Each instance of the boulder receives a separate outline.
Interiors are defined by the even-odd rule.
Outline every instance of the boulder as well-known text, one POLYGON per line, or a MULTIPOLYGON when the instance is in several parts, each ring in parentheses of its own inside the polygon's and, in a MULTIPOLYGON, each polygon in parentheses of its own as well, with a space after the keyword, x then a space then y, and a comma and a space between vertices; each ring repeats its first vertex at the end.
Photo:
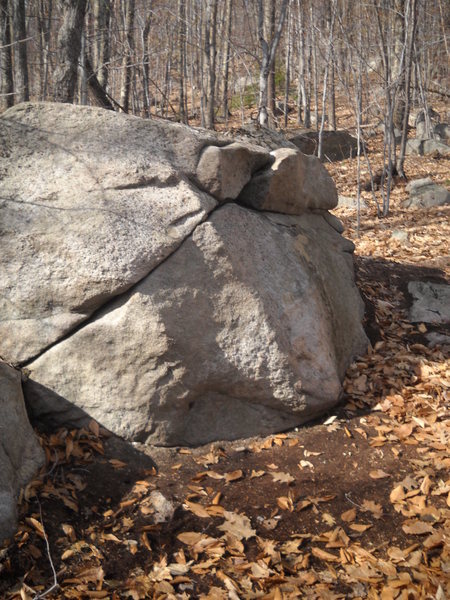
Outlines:
POLYGON ((445 205, 450 203, 450 192, 444 187, 435 183, 429 178, 420 179, 411 181, 406 187, 406 189, 409 193, 409 198, 403 203, 406 208, 415 207, 428 208, 428 207, 445 205))
MULTIPOLYGON (((358 203, 357 202, 357 198, 353 197, 349 197, 340 195, 338 197, 338 208, 344 208, 357 210, 358 203)), ((364 199, 360 198, 360 210, 367 210, 368 206, 364 199)))
POLYGON ((408 284, 408 292, 412 295, 413 301, 409 315, 411 322, 421 322, 435 324, 446 324, 450 323, 450 285, 446 284, 440 284, 429 282, 413 281, 408 284))
POLYGON ((14 535, 17 524, 17 497, 20 489, 28 483, 45 461, 44 453, 29 423, 25 407, 21 384, 21 374, 3 361, 0 361, 0 544, 6 539, 14 535))
POLYGON ((430 155, 435 155, 445 157, 450 157, 450 146, 446 143, 437 139, 411 139, 407 141, 406 148, 406 154, 419 156, 430 155))
POLYGON ((201 186, 214 196, 218 200, 236 199, 243 188, 250 180, 253 173, 271 162, 272 158, 264 148, 259 151, 254 148, 250 148, 244 144, 236 142, 223 147, 213 146, 206 147, 201 156, 197 168, 197 179, 201 186))
POLYGON ((259 148, 203 149, 208 145, 228 143, 206 132, 171 123, 136 118, 91 107, 39 103, 19 105, 5 112, 0 119, 0 140, 3 144, 0 167, 2 193, 0 200, 0 253, 4 267, 0 281, 0 334, 3 358, 15 364, 22 364, 65 335, 89 317, 109 299, 122 293, 141 279, 172 253, 217 204, 213 197, 200 190, 193 182, 199 173, 207 189, 206 170, 198 167, 198 159, 218 150, 224 174, 218 188, 213 176, 210 181, 211 192, 219 197, 237 195, 253 171, 271 158, 259 148), (245 166, 236 164, 245 154, 245 166))
POLYGON ((73 426, 94 417, 104 426, 127 439, 165 445, 190 444, 279 431, 294 426, 322 413, 338 401, 344 372, 354 356, 365 351, 367 342, 361 323, 362 302, 353 280, 352 244, 341 237, 342 223, 326 211, 338 202, 334 185, 322 163, 293 149, 280 149, 269 155, 266 149, 181 125, 141 119, 96 108, 40 103, 20 105, 5 112, 0 119, 2 197, 0 201, 0 250, 4 267, 0 281, 0 354, 28 368, 30 376, 24 388, 30 414, 44 424, 73 426), (251 209, 242 206, 244 196, 251 209))
MULTIPOLYGON (((322 143, 323 149, 324 160, 331 162, 348 159, 357 155, 358 146, 357 139, 344 130, 338 131, 323 131, 322 143)), ((288 136, 288 140, 298 148, 303 153, 309 155, 317 155, 319 135, 318 131, 301 130, 300 132, 295 132, 288 136)))
POLYGON ((352 357, 366 350, 367 340, 360 324, 364 306, 353 283, 352 258, 353 244, 340 236, 320 215, 306 214, 300 217, 256 213, 230 203, 215 211, 174 254, 131 290, 99 312, 94 319, 30 363, 26 392, 33 417, 54 424, 81 424, 88 414, 126 439, 163 445, 196 445, 219 439, 233 439, 287 429, 313 418, 336 403, 341 389, 341 380, 352 357))
POLYGON ((241 142, 255 144, 269 151, 275 150, 282 147, 296 149, 296 146, 288 140, 282 131, 271 129, 265 126, 255 125, 251 124, 244 127, 232 129, 226 136, 232 136, 234 140, 241 142))
POLYGON ((270 167, 256 173, 240 194, 239 201, 250 207, 260 210, 279 212, 286 214, 299 215, 309 209, 322 209, 326 210, 335 208, 337 204, 337 192, 334 182, 323 164, 315 156, 307 156, 296 150, 285 148, 280 148, 271 152, 274 160, 270 167))

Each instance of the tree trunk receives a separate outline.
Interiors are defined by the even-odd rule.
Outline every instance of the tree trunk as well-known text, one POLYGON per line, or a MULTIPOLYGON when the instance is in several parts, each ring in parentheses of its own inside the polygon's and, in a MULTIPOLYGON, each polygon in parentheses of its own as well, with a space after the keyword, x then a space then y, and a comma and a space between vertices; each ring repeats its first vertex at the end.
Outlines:
POLYGON ((93 52, 94 65, 96 76, 101 87, 106 88, 108 81, 108 63, 110 59, 110 27, 112 0, 94 0, 93 4, 94 18, 94 29, 96 38, 93 46, 94 54, 93 52))
POLYGON ((12 23, 13 39, 15 43, 13 47, 14 59, 14 78, 15 96, 17 102, 29 101, 29 82, 28 73, 26 35, 25 0, 12 0, 12 9, 13 19, 12 23))
POLYGON ((75 94, 77 81, 78 61, 80 56, 81 46, 81 41, 86 5, 86 0, 60 0, 59 4, 63 15, 63 22, 58 34, 57 45, 57 57, 58 63, 55 72, 55 100, 60 102, 69 103, 73 102, 75 94))
POLYGON ((278 22, 273 38, 269 44, 264 35, 264 7, 263 0, 258 0, 258 34, 261 52, 259 83, 259 96, 258 119, 261 126, 268 126, 268 84, 269 74, 275 60, 276 51, 279 43, 285 20, 288 4, 288 0, 282 0, 278 22))
POLYGON ((125 39, 124 43, 125 49, 122 61, 122 79, 120 97, 120 104, 124 113, 129 113, 131 83, 133 68, 132 68, 134 44, 134 32, 133 32, 135 12, 135 0, 127 0, 126 5, 125 28, 125 39))
POLYGON ((41 63, 40 82, 41 86, 40 93, 41 100, 45 101, 47 97, 49 66, 49 52, 51 29, 52 10, 53 8, 52 0, 45 2, 45 0, 39 0, 39 26, 41 55, 41 63))
POLYGON ((222 71, 223 83, 223 90, 222 94, 223 102, 223 116, 226 124, 228 123, 229 111, 229 101, 228 97, 229 89, 229 67, 231 52, 231 43, 232 21, 233 0, 227 0, 225 22, 225 37, 223 57, 223 67, 222 71))
POLYGON ((184 123, 188 123, 187 107, 185 90, 186 82, 186 7, 185 0, 178 0, 178 36, 179 70, 179 109, 180 121, 184 123))
MULTIPOLYGON (((274 127, 276 120, 276 90, 275 67, 275 60, 274 63, 270 66, 267 84, 267 100, 268 122, 270 127, 274 127)), ((268 40, 269 46, 272 41, 275 33, 276 7, 276 0, 265 0, 264 32, 265 38, 268 40)))
POLYGON ((204 55, 206 66, 207 81, 203 88, 204 100, 203 99, 205 120, 205 127, 212 129, 214 128, 215 114, 215 90, 216 68, 216 45, 217 23, 216 24, 217 14, 218 0, 207 0, 206 11, 204 18, 204 55))
POLYGON ((14 104, 13 85, 12 58, 11 45, 10 15, 8 5, 8 0, 0 0, 0 88, 0 111, 10 107, 14 104))

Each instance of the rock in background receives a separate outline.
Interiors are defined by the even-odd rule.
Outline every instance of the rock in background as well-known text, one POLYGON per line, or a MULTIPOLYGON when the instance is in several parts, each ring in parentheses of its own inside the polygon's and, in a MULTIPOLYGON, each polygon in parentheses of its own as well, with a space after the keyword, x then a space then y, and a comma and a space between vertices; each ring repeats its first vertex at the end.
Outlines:
POLYGON ((165 122, 139 119, 94 108, 49 104, 25 104, 5 112, 0 119, 0 135, 9 139, 8 155, 1 160, 2 186, 0 249, 6 259, 6 277, 2 279, 3 314, 0 353, 28 368, 30 376, 25 389, 29 409, 33 417, 47 424, 75 425, 93 417, 106 427, 128 439, 167 445, 193 444, 285 430, 316 416, 338 402, 344 372, 354 356, 365 352, 368 342, 361 325, 363 305, 353 280, 352 244, 340 236, 342 224, 327 211, 337 204, 336 188, 318 159, 288 149, 290 170, 277 175, 277 154, 243 140, 238 143, 207 132, 165 122), (233 198, 242 203, 244 191, 264 174, 277 183, 279 193, 250 193, 251 210, 228 202, 233 198), (285 198, 282 178, 296 182, 285 198))
POLYGON ((25 486, 44 463, 44 453, 30 425, 25 408, 21 384, 21 374, 3 361, 0 361, 0 543, 14 534, 17 524, 17 497, 21 487, 25 486))

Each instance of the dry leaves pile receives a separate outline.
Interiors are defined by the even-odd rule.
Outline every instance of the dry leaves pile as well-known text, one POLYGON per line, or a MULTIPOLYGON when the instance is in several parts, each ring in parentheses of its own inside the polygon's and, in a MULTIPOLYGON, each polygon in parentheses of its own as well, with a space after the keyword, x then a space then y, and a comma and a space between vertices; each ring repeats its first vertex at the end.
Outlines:
POLYGON ((384 221, 364 216, 361 239, 354 236, 354 213, 341 211, 340 215, 357 246, 360 288, 373 305, 372 324, 379 334, 368 354, 352 365, 345 378, 345 406, 319 424, 290 433, 190 450, 154 451, 158 468, 141 469, 110 451, 105 433, 93 421, 89 430, 62 431, 41 439, 48 457, 45 471, 23 491, 20 528, 13 543, 1 551, 0 596, 9 599, 53 598, 170 599, 307 599, 368 598, 372 600, 443 600, 450 595, 450 442, 449 405, 450 369, 442 348, 429 349, 423 342, 426 325, 408 323, 404 291, 406 273, 385 259, 428 267, 442 264, 450 237, 442 209, 411 213, 400 210, 394 193, 392 216, 384 221), (390 237, 393 226, 410 231, 410 243, 401 245, 390 237))

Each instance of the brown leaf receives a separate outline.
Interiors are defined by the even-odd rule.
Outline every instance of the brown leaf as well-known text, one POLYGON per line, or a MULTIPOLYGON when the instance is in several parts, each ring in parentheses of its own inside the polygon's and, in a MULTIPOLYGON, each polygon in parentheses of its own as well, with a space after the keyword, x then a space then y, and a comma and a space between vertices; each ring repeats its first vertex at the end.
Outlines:
POLYGON ((227 483, 235 481, 240 479, 243 477, 243 473, 241 469, 228 473, 225 474, 225 480, 227 483))
POLYGON ((352 523, 351 525, 350 523, 350 528, 355 531, 360 533, 364 532, 373 526, 371 525, 373 524, 366 524, 356 523, 352 523))
POLYGON ((201 517, 202 518, 211 518, 209 514, 204 506, 198 503, 191 502, 187 500, 186 500, 183 506, 184 507, 191 512, 197 516, 201 517))
POLYGON ((248 539, 255 536, 256 532, 251 526, 250 519, 246 516, 232 512, 226 511, 224 513, 225 521, 217 528, 220 530, 233 535, 237 540, 248 539))
POLYGON ((316 547, 312 547, 311 551, 313 555, 321 560, 329 562, 340 562, 340 558, 320 548, 316 547))
POLYGON ((413 522, 405 523, 402 527, 403 531, 407 534, 417 535, 421 535, 433 533, 435 531, 431 525, 422 521, 415 521, 413 522))
POLYGON ((361 506, 362 509, 366 512, 371 512, 376 519, 381 518, 383 514, 383 509, 381 505, 374 502, 375 501, 369 500, 364 500, 361 506))
POLYGON ((277 498, 277 503, 279 507, 283 510, 288 510, 289 512, 293 512, 294 508, 293 503, 291 498, 289 497, 282 496, 277 498))
POLYGON ((341 514, 341 519, 345 522, 353 522, 356 517, 356 509, 354 508, 352 508, 348 510, 341 514))
POLYGON ((293 476, 288 473, 281 472, 277 471, 279 472, 274 472, 270 473, 273 478, 274 482, 289 483, 293 482, 295 480, 293 476))
POLYGON ((375 469, 377 470, 370 471, 369 476, 373 479, 382 479, 390 477, 390 474, 387 473, 380 469, 375 469))

